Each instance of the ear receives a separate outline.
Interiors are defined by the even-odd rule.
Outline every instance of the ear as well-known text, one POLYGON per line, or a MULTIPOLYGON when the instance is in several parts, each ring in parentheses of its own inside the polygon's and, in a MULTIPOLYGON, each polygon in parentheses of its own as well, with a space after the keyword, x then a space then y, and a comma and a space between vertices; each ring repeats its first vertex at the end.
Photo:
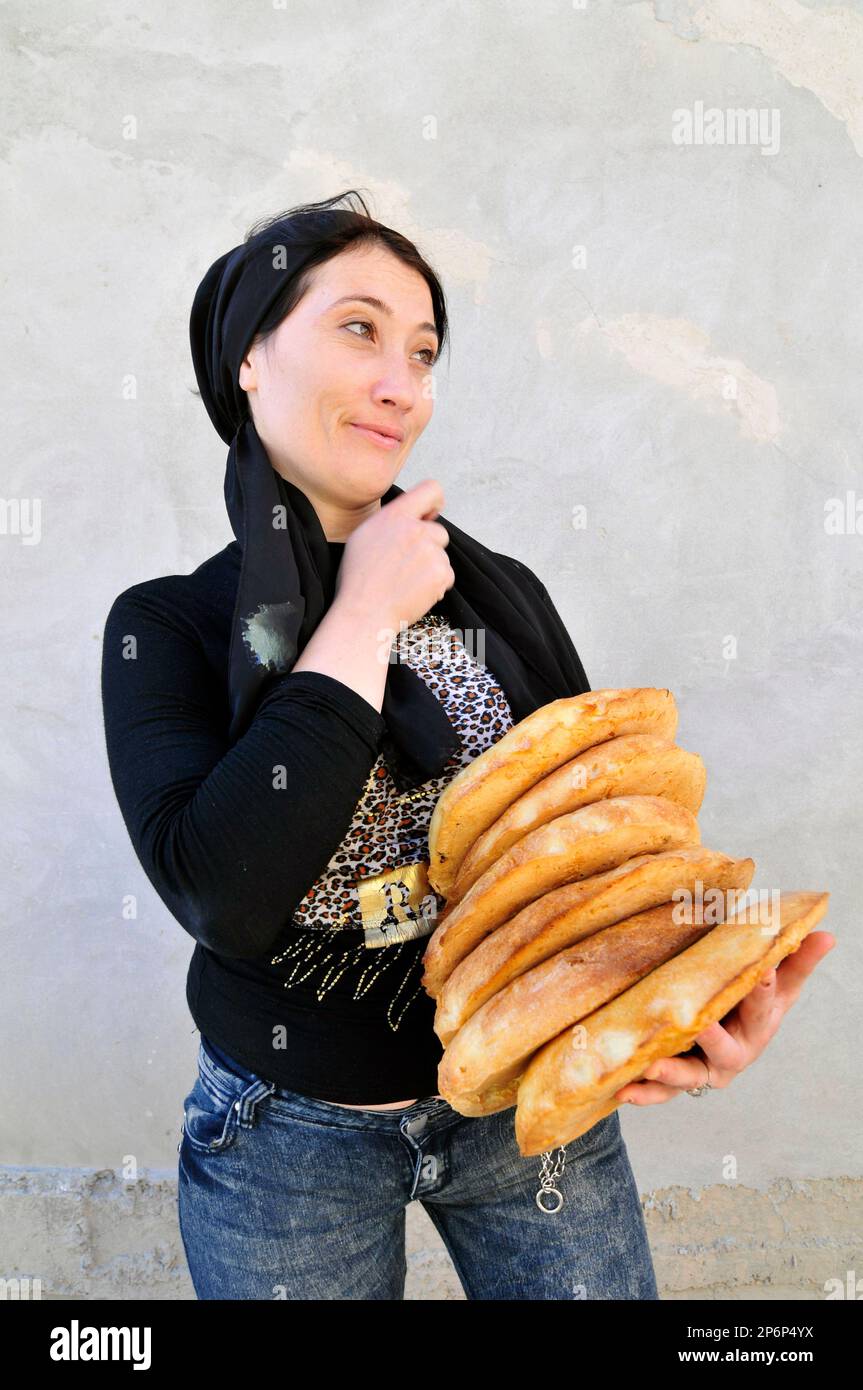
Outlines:
POLYGON ((248 391, 257 389, 257 353, 255 349, 251 348, 241 363, 238 375, 238 383, 242 390, 248 391))

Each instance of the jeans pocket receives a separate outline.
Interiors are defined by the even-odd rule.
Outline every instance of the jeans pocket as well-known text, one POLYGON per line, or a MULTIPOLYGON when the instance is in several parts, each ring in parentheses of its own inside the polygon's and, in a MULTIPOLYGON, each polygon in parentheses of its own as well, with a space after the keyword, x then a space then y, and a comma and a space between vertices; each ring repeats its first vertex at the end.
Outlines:
POLYGON ((184 1138, 195 1151, 202 1153, 222 1153, 236 1141, 238 1125, 239 1094, 210 1085, 199 1075, 192 1089, 184 1100, 184 1138))

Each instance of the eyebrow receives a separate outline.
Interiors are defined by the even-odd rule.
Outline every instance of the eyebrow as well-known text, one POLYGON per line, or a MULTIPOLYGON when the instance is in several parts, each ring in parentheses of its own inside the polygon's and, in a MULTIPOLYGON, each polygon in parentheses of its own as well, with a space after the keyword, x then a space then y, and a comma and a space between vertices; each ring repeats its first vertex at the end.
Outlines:
MULTIPOLYGON (((359 302, 364 303, 391 317, 393 313, 393 309, 377 297, 362 295, 346 295, 333 302, 329 307, 330 309, 347 302, 359 302)), ((416 326, 416 331, 432 332, 438 338, 436 325, 429 322, 422 322, 416 326)))

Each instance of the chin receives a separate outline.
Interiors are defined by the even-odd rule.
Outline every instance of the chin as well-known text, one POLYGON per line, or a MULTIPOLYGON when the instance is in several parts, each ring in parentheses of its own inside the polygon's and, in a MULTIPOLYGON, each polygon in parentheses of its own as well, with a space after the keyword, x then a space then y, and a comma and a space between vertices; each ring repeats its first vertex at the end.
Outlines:
POLYGON ((398 472, 389 471, 385 474, 381 473, 378 477, 373 477, 368 471, 348 489, 351 497, 359 506, 369 505, 383 497, 398 478, 398 472))
MULTIPOLYGON (((355 453, 343 461, 338 471, 339 486, 354 496, 358 502, 368 501, 385 493, 399 475, 406 461, 406 455, 397 450, 388 455, 381 451, 383 456, 377 460, 373 457, 358 457, 355 453)), ((375 450, 371 447, 367 453, 373 455, 375 450)))

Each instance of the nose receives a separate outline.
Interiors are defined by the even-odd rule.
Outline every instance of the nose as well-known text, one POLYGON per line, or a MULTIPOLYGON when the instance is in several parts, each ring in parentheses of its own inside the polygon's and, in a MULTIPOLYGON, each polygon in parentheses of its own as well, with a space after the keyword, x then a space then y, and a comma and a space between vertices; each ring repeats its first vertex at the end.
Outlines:
MULTIPOLYGON (((412 377, 410 367, 403 363, 393 363, 384 370, 371 388, 371 395, 374 403, 394 407, 403 412, 409 411, 420 398, 421 383, 417 382, 416 373, 412 377)), ((407 422, 398 421, 400 425, 407 422)))

